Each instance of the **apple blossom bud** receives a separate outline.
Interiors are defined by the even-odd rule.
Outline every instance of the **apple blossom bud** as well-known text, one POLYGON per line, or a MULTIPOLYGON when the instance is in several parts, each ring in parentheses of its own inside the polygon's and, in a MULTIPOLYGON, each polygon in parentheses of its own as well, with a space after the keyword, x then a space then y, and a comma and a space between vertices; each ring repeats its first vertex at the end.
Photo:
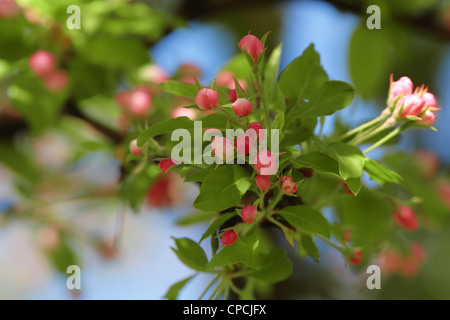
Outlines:
POLYGON ((412 94, 402 98, 399 102, 399 103, 402 107, 402 112, 400 116, 400 117, 413 116, 418 116, 422 111, 425 106, 425 102, 421 97, 416 94, 412 94))
POLYGON ((276 162, 275 156, 268 150, 260 150, 254 158, 253 161, 255 170, 261 175, 271 175, 275 173, 277 163, 276 162))
POLYGON ((263 191, 265 191, 269 190, 271 185, 270 176, 266 175, 257 175, 255 178, 255 182, 259 189, 263 191))
POLYGON ((238 98, 232 105, 232 107, 235 113, 239 116, 243 117, 248 116, 251 112, 253 108, 253 106, 249 100, 245 98, 238 98))
POLYGON ((218 74, 216 79, 216 83, 218 86, 225 87, 230 89, 234 89, 235 88, 234 77, 233 79, 234 75, 233 72, 229 71, 223 71, 218 74))
POLYGON ((127 106, 128 110, 134 115, 138 117, 141 117, 146 115, 150 109, 152 102, 152 98, 150 92, 146 88, 142 87, 137 87, 130 92, 128 97, 127 106))
POLYGON ((238 97, 237 98, 237 93, 236 89, 233 89, 229 91, 229 97, 230 101, 234 102, 236 101, 238 97))
POLYGON ((281 188, 284 194, 292 194, 296 192, 297 190, 297 186, 290 176, 283 176, 281 180, 281 188))
POLYGON ((250 55, 257 64, 259 58, 264 51, 264 47, 262 43, 256 36, 252 35, 246 35, 240 40, 239 45, 239 46, 243 52, 250 55))
POLYGON ((56 60, 53 54, 47 51, 40 50, 37 51, 30 57, 29 62, 30 67, 36 76, 40 77, 44 77, 49 75, 55 71, 56 64, 56 60))
POLYGON ((423 125, 430 126, 435 122, 436 118, 435 114, 431 111, 427 109, 421 118, 422 119, 418 121, 418 123, 423 125))
POLYGON ((237 235, 235 231, 233 230, 227 230, 222 236, 222 244, 225 245, 232 245, 237 239, 237 235))
POLYGON ((418 227, 418 223, 415 216, 413 211, 410 207, 402 205, 398 205, 396 209, 395 209, 393 213, 394 219, 397 225, 407 230, 416 230, 418 227))
POLYGON ((67 85, 68 81, 68 77, 65 71, 55 71, 45 76, 45 87, 50 91, 57 92, 63 90, 64 90, 67 85))
POLYGON ((116 92, 115 99, 116 103, 120 105, 121 107, 126 108, 127 108, 129 102, 130 92, 128 91, 122 91, 117 93, 116 92))
POLYGON ((172 112, 171 117, 174 118, 183 117, 187 117, 191 120, 194 120, 196 116, 196 113, 194 109, 187 108, 181 107, 176 107, 172 112))
POLYGON ((14 17, 18 15, 20 11, 20 9, 16 3, 12 0, 0 0, 0 18, 10 18, 14 17))
POLYGON ((198 92, 196 96, 195 101, 199 108, 205 110, 209 110, 218 106, 219 98, 217 92, 211 89, 203 88, 198 92))
POLYGON ((422 150, 415 152, 415 153, 413 157, 419 168, 421 172, 424 177, 430 179, 434 177, 439 169, 440 163, 440 159, 433 153, 429 151, 422 150))
POLYGON ((166 173, 167 170, 171 167, 177 164, 171 159, 166 159, 164 160, 163 160, 158 163, 158 167, 161 169, 162 173, 166 173))
POLYGON ((445 181, 440 183, 439 183, 436 188, 436 191, 443 204, 448 208, 450 208, 450 182, 445 181))
POLYGON ((426 103, 426 107, 434 109, 438 108, 437 107, 437 103, 435 98, 433 94, 429 92, 425 92, 422 97, 422 98, 425 102, 426 103))
POLYGON ((343 230, 342 239, 345 242, 347 242, 351 240, 352 236, 352 230, 346 229, 347 230, 343 230))
POLYGON ((129 147, 132 154, 137 155, 141 155, 143 153, 143 149, 137 146, 137 139, 135 139, 131 141, 129 147))
POLYGON ((241 155, 245 155, 249 154, 251 150, 252 150, 254 145, 254 141, 250 135, 246 134, 240 134, 235 141, 235 146, 237 150, 241 155))
POLYGON ((152 82, 156 84, 159 84, 167 81, 171 79, 170 78, 168 74, 159 66, 155 64, 151 65, 148 65, 142 68, 139 73, 140 80, 152 82))
POLYGON ((252 136, 254 134, 253 131, 251 131, 254 130, 255 131, 258 138, 258 141, 262 141, 264 138, 264 133, 262 125, 258 122, 253 122, 248 126, 249 132, 248 130, 248 134, 252 136))
POLYGON ((147 194, 147 199, 150 205, 154 207, 169 207, 177 205, 181 203, 183 199, 183 180, 179 175, 172 172, 168 172, 165 174, 160 176, 156 181, 150 188, 147 194))
POLYGON ((230 160, 234 159, 234 147, 232 143, 229 139, 219 136, 215 136, 217 137, 214 137, 211 143, 214 153, 218 158, 227 162, 230 160))
POLYGON ((394 104, 395 100, 402 97, 413 94, 412 93, 414 88, 413 83, 410 78, 406 77, 401 77, 398 81, 392 82, 392 74, 391 76, 391 81, 390 92, 388 102, 389 106, 390 105, 394 104))
POLYGON ((363 255, 361 251, 362 250, 356 249, 354 251, 353 249, 353 254, 350 258, 349 260, 350 264, 355 265, 360 264, 363 258, 363 255))
POLYGON ((257 211, 255 206, 251 205, 247 205, 242 209, 241 214, 242 220, 247 223, 252 223, 255 219, 257 215, 257 211))

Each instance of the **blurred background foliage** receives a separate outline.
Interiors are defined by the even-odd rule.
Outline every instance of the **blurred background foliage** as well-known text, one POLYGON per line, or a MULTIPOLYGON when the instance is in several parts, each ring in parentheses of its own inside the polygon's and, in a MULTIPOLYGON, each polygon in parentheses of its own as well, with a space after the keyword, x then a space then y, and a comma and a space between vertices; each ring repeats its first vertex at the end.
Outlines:
MULTIPOLYGON (((372 153, 404 177, 406 191, 416 195, 423 227, 411 237, 425 247, 427 257, 416 277, 382 274, 382 290, 367 291, 364 270, 349 271, 339 255, 321 246, 323 260, 319 265, 308 258, 296 261, 293 277, 271 289, 262 287, 260 291, 270 298, 325 298, 450 299, 450 268, 449 177, 450 148, 446 148, 450 135, 450 111, 450 0, 330 0, 326 1, 224 0, 157 0, 151 1, 101 0, 15 0, 21 9, 12 17, 0 17, 0 245, 1 259, 0 298, 68 298, 67 290, 55 289, 66 285, 62 276, 52 276, 55 269, 65 276, 65 265, 80 264, 90 271, 82 297, 91 298, 159 298, 173 280, 173 273, 184 274, 188 272, 171 254, 168 245, 169 236, 186 230, 173 226, 174 220, 189 212, 196 189, 192 186, 179 192, 179 180, 161 181, 156 165, 150 165, 138 174, 130 175, 132 157, 127 156, 128 143, 138 135, 121 121, 123 113, 115 98, 117 92, 132 89, 148 81, 142 74, 146 66, 156 63, 175 79, 197 76, 207 85, 237 51, 236 41, 250 31, 258 37, 271 30, 267 45, 269 52, 278 42, 283 41, 282 69, 313 41, 331 78, 348 81, 354 85, 358 95, 352 106, 338 113, 325 123, 325 134, 342 131, 374 116, 385 106, 390 75, 410 77, 417 86, 425 82, 437 97, 442 108, 436 123, 437 132, 416 131, 403 136, 399 142, 401 150, 388 147, 372 153), (28 58, 38 50, 48 50, 56 56, 58 67, 67 72, 69 83, 62 91, 48 91, 44 84, 28 67, 28 58), (66 27, 67 7, 74 4, 81 7, 81 30, 70 30, 66 27), (368 30, 366 7, 376 3, 381 9, 381 30, 368 30), (161 202, 161 195, 143 201, 154 184, 161 188, 170 188, 172 193, 161 202), (428 173, 420 165, 425 163, 429 171, 430 163, 410 154, 419 150, 431 153, 435 169, 428 173), (135 210, 145 203, 140 215, 125 219, 124 197, 135 210), (99 255, 106 260, 117 257, 130 263, 113 261, 114 268, 93 257, 99 255), (106 277, 132 279, 111 285, 106 277), (172 215, 162 205, 172 205, 172 215), (126 188, 119 188, 124 179, 126 188)), ((150 122, 155 123, 169 117, 174 108, 186 103, 162 95, 150 84, 154 98, 150 122)), ((377 210, 355 203, 355 207, 343 210, 357 214, 359 210, 377 210)), ((392 240, 400 248, 406 244, 403 234, 392 240)), ((366 223, 368 233, 375 232, 370 222, 357 217, 358 223, 366 223)), ((380 187, 386 194, 398 192, 393 186, 380 187)), ((228 67, 238 75, 240 63, 228 67)), ((182 298, 196 298, 196 292, 188 292, 182 298)), ((197 238, 202 228, 188 230, 197 238)), ((200 280, 193 290, 201 288, 206 281, 200 280)), ((141 120, 132 119, 136 125, 145 125, 141 120)))

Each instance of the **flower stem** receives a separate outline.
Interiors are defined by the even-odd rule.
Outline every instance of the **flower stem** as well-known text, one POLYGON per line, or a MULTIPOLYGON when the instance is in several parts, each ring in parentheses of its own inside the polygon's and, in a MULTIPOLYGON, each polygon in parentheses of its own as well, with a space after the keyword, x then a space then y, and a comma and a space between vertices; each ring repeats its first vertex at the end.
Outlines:
POLYGON ((363 151, 363 154, 366 154, 371 151, 385 143, 392 138, 402 131, 402 127, 399 127, 397 128, 384 137, 370 147, 363 151))
POLYGON ((282 197, 283 195, 283 193, 280 189, 279 191, 274 198, 273 197, 266 211, 267 213, 271 213, 282 197))
POLYGON ((210 282, 207 286, 203 291, 199 297, 198 300, 201 300, 206 293, 217 280, 218 279, 220 275, 218 273, 210 282))
POLYGON ((342 140, 350 137, 374 125, 380 121, 385 119, 388 114, 388 111, 385 111, 388 109, 385 109, 378 117, 365 123, 364 123, 357 127, 349 131, 340 137, 338 140, 342 140))
POLYGON ((267 128, 270 135, 271 123, 269 110, 269 106, 267 106, 265 99, 265 97, 262 84, 262 80, 260 74, 258 70, 254 70, 254 71, 256 78, 259 91, 260 92, 261 104, 265 112, 265 117, 267 128))

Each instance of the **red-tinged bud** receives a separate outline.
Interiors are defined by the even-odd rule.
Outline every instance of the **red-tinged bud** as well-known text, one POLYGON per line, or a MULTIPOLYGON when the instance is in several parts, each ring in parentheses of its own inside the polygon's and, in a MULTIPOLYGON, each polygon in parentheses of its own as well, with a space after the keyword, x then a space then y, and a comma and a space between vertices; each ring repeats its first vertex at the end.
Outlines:
POLYGON ((423 151, 417 151, 414 155, 414 159, 417 163, 424 177, 430 179, 434 177, 439 169, 440 164, 440 160, 439 159, 436 155, 431 152, 422 150, 423 151))
POLYGON ((410 207, 402 205, 398 205, 396 209, 395 209, 393 213, 394 219, 397 225, 407 230, 416 230, 418 227, 418 223, 415 216, 413 211, 410 207))
POLYGON ((168 172, 167 174, 161 175, 151 187, 147 194, 147 199, 150 205, 156 207, 169 207, 174 206, 182 202, 183 198, 183 182, 182 178, 178 175, 172 172, 168 172))
POLYGON ((248 127, 249 130, 248 133, 249 134, 252 136, 254 134, 253 131, 251 131, 254 130, 255 131, 258 138, 258 141, 262 141, 264 138, 264 133, 262 125, 258 122, 252 122, 248 127))
POLYGON ((55 71, 45 76, 45 86, 49 91, 56 92, 64 90, 66 88, 68 81, 68 77, 65 71, 55 71))
POLYGON ((131 141, 129 147, 132 154, 137 155, 141 155, 143 153, 143 149, 137 146, 137 139, 135 139, 131 141))
POLYGON ((127 108, 129 103, 130 92, 128 91, 123 91, 116 93, 115 98, 116 103, 122 107, 125 108, 127 108))
POLYGON ((399 104, 402 105, 402 112, 400 116, 400 117, 413 116, 418 116, 422 111, 425 106, 425 102, 421 97, 416 94, 412 94, 402 98, 399 102, 399 104))
POLYGON ((360 264, 363 259, 363 255, 361 251, 362 250, 356 249, 354 251, 353 249, 353 254, 349 259, 349 263, 353 265, 355 265, 360 264))
POLYGON ((281 188, 284 194, 292 194, 296 192, 297 190, 297 186, 290 176, 283 176, 281 180, 281 188))
POLYGON ((311 178, 314 174, 314 170, 310 168, 301 168, 300 170, 305 178, 311 178))
POLYGON ((396 251, 392 250, 388 250, 390 251, 387 251, 381 255, 381 260, 382 270, 386 272, 387 273, 392 273, 397 272, 401 269, 403 261, 403 257, 399 255, 396 251))
POLYGON ((352 231, 348 229, 344 230, 343 229, 342 240, 345 242, 347 242, 351 240, 352 238, 352 231))
POLYGON ((32 55, 29 60, 29 64, 31 69, 36 76, 40 77, 44 77, 53 73, 54 73, 56 65, 56 60, 53 54, 47 51, 39 50, 32 55))
POLYGON ((266 191, 270 189, 271 183, 270 176, 266 175, 257 175, 255 178, 255 182, 259 189, 263 190, 261 191, 266 191))
POLYGON ((164 160, 163 160, 158 163, 158 167, 161 169, 162 173, 166 173, 167 170, 171 167, 177 164, 171 159, 166 159, 164 160))
POLYGON ((212 147, 214 153, 218 158, 227 162, 230 160, 234 159, 234 147, 232 143, 229 139, 219 136, 215 136, 217 137, 214 137, 211 143, 212 147))
POLYGON ((232 107, 236 115, 243 117, 248 116, 251 112, 253 108, 253 106, 249 100, 245 98, 238 98, 232 105, 232 107))
POLYGON ((430 110, 426 110, 424 114, 418 122, 420 124, 427 125, 425 126, 430 126, 435 122, 436 118, 435 114, 431 111, 430 110))
POLYGON ((170 78, 166 71, 164 70, 159 66, 155 64, 151 65, 149 65, 142 68, 139 73, 140 80, 152 82, 156 84, 159 84, 167 81, 171 79, 170 78))
POLYGON ((246 155, 250 153, 250 152, 253 148, 254 144, 254 142, 251 136, 247 134, 240 134, 235 141, 235 148, 236 146, 238 152, 242 155, 246 155))
POLYGON ((10 18, 14 17, 18 15, 20 11, 20 9, 16 3, 12 0, 0 0, 0 18, 10 18))
POLYGON ((252 223, 255 219, 257 215, 257 212, 256 207, 255 207, 251 205, 247 205, 242 209, 241 214, 242 220, 247 223, 252 223))
POLYGON ((277 166, 276 160, 274 155, 268 150, 262 150, 257 153, 257 154, 253 160, 255 170, 261 175, 271 175, 275 173, 277 166))
POLYGON ((199 108, 205 110, 209 110, 218 106, 219 98, 217 92, 211 89, 203 88, 198 92, 196 96, 195 101, 199 108))
POLYGON ((150 92, 145 88, 138 87, 132 90, 129 95, 127 105, 128 109, 134 116, 141 117, 146 115, 150 109, 152 102, 152 98, 150 92))
POLYGON ((405 96, 410 95, 413 93, 413 89, 414 89, 413 83, 410 78, 406 77, 402 77, 397 81, 393 82, 392 79, 392 74, 391 76, 391 81, 390 92, 389 96, 388 103, 391 106, 396 100, 405 96))
POLYGON ((233 230, 227 230, 222 236, 222 244, 225 245, 232 245, 237 239, 237 235, 235 231, 233 230))
POLYGON ((437 103, 435 98, 433 94, 429 92, 425 92, 422 97, 422 98, 425 102, 427 107, 431 109, 437 109, 437 103))
POLYGON ((172 112, 171 117, 174 118, 183 117, 187 117, 191 120, 194 120, 196 116, 196 113, 194 109, 187 108, 181 107, 176 107, 172 112))
POLYGON ((216 82, 218 86, 225 87, 230 89, 234 89, 235 87, 234 76, 233 72, 229 71, 222 71, 217 75, 216 82))
POLYGON ((259 58, 264 51, 264 47, 262 43, 256 36, 252 35, 246 35, 240 40, 239 45, 239 46, 243 52, 250 55, 257 64, 259 58))
POLYGON ((238 99, 237 94, 237 93, 236 89, 232 89, 231 91, 230 89, 229 96, 230 101, 234 102, 238 99))

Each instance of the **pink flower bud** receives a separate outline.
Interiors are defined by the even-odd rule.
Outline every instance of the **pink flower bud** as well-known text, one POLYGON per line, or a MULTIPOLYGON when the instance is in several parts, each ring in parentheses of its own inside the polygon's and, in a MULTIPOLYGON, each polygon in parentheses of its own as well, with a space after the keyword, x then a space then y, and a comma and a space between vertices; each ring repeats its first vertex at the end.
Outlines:
POLYGON ((63 90, 67 85, 68 81, 68 77, 65 71, 55 71, 45 76, 45 87, 50 91, 57 92, 63 90))
POLYGON ((138 147, 137 144, 137 139, 135 139, 131 141, 129 147, 132 154, 137 155, 141 155, 143 152, 142 148, 138 147))
POLYGON ((233 230, 227 230, 222 236, 222 244, 225 245, 232 245, 237 239, 237 235, 235 231, 233 230))
POLYGON ((255 182, 259 189, 263 190, 264 191, 269 190, 271 185, 270 176, 266 175, 257 175, 255 178, 255 182))
POLYGON ((234 147, 230 140, 226 138, 219 136, 215 136, 217 137, 214 137, 211 143, 214 153, 218 158, 225 161, 226 162, 233 159, 234 157, 234 147))
POLYGON ((262 126, 259 122, 252 122, 248 127, 249 131, 248 132, 249 135, 253 136, 254 132, 251 130, 254 130, 255 131, 258 138, 258 141, 262 141, 264 138, 264 130, 262 126))
POLYGON ((264 51, 264 47, 262 43, 256 36, 252 35, 246 35, 240 40, 239 45, 239 46, 243 52, 250 55, 257 64, 259 58, 264 51))
POLYGON ((296 192, 297 190, 297 186, 290 176, 283 176, 281 180, 281 188, 284 194, 292 194, 296 192))
POLYGON ((54 72, 56 64, 56 60, 53 54, 47 51, 39 50, 32 55, 29 60, 29 64, 31 69, 37 77, 44 77, 54 72))
POLYGON ((418 121, 419 124, 421 124, 425 125, 430 126, 435 122, 436 118, 435 114, 431 111, 430 110, 426 110, 424 114, 421 119, 421 120, 418 121))
POLYGON ((159 66, 155 64, 151 65, 149 65, 145 67, 140 70, 139 75, 142 80, 152 82, 156 84, 159 84, 167 81, 171 79, 170 78, 168 74, 159 66))
POLYGON ((120 105, 121 107, 126 108, 128 107, 130 94, 128 91, 123 91, 116 93, 115 98, 116 103, 120 105))
POLYGON ((274 155, 268 150, 260 150, 257 154, 253 160, 255 170, 261 175, 271 175, 275 173, 276 167, 276 160, 274 155))
POLYGON ((141 117, 146 115, 150 109, 152 102, 152 98, 150 92, 146 88, 142 87, 137 87, 130 92, 128 98, 127 105, 128 111, 130 111, 134 116, 141 117))
POLYGON ((166 173, 167 170, 171 167, 177 164, 171 159, 166 159, 164 160, 163 160, 158 163, 158 167, 161 169, 162 173, 166 173))
POLYGON ((211 89, 203 88, 198 92, 196 96, 195 101, 199 108, 205 110, 209 110, 218 106, 219 98, 217 92, 211 89))
POLYGON ((410 78, 406 77, 401 77, 398 81, 392 82, 392 75, 391 77, 391 83, 390 92, 389 103, 390 105, 394 103, 397 98, 400 98, 404 96, 410 95, 413 93, 413 89, 414 89, 413 83, 410 78))
POLYGON ((237 93, 236 89, 232 89, 231 91, 230 89, 229 95, 229 99, 233 102, 235 102, 236 101, 238 97, 237 98, 237 93))
POLYGON ((424 177, 430 179, 434 177, 439 169, 440 164, 440 160, 439 159, 436 155, 431 152, 422 150, 423 151, 417 151, 414 155, 414 159, 417 163, 419 166, 421 172, 424 177))
POLYGON ((216 82, 218 86, 227 87, 225 88, 234 89, 235 87, 234 76, 233 72, 229 71, 222 71, 217 75, 216 82))
POLYGON ((398 205, 396 209, 395 209, 393 213, 394 219, 397 225, 407 230, 416 230, 418 227, 418 223, 415 216, 413 211, 410 207, 402 205, 398 205))
POLYGON ((18 15, 20 11, 20 9, 16 3, 12 0, 0 0, 0 18, 10 18, 14 17, 18 15))
POLYGON ((179 175, 169 172, 160 176, 156 181, 150 188, 147 194, 147 199, 150 205, 156 207, 161 207, 165 206, 168 207, 176 205, 180 203, 183 199, 183 180, 179 175))
POLYGON ((352 231, 348 229, 344 230, 343 229, 342 240, 345 242, 347 242, 351 240, 352 236, 352 231))
POLYGON ((425 102, 426 103, 426 107, 433 109, 437 109, 437 103, 435 98, 433 94, 429 92, 425 92, 422 97, 422 98, 425 102))
POLYGON ((351 258, 350 256, 349 262, 350 264, 355 265, 360 264, 363 259, 363 255, 361 251, 362 250, 356 249, 354 251, 353 249, 353 254, 351 258))
POLYGON ((254 145, 254 142, 251 136, 247 134, 240 134, 235 141, 235 145, 237 149, 237 150, 241 155, 245 155, 249 154, 252 149, 254 145))
POLYGON ((193 78, 198 77, 202 74, 202 70, 200 68, 193 64, 183 64, 179 67, 179 71, 178 71, 181 77, 189 77, 193 78))
POLYGON ((239 116, 243 117, 248 116, 251 112, 253 108, 253 106, 250 101, 245 98, 240 98, 236 100, 232 105, 234 112, 239 116))
POLYGON ((414 116, 418 116, 422 111, 425 106, 425 101, 420 97, 416 94, 411 94, 401 99, 399 102, 400 105, 403 105, 402 113, 399 117, 414 116))
POLYGON ((191 120, 194 120, 196 116, 195 110, 193 109, 181 107, 176 107, 172 112, 171 117, 174 118, 183 117, 187 117, 191 120))
POLYGON ((255 219, 257 215, 257 211, 255 206, 251 205, 247 205, 242 209, 241 214, 242 220, 247 223, 252 223, 255 219))

